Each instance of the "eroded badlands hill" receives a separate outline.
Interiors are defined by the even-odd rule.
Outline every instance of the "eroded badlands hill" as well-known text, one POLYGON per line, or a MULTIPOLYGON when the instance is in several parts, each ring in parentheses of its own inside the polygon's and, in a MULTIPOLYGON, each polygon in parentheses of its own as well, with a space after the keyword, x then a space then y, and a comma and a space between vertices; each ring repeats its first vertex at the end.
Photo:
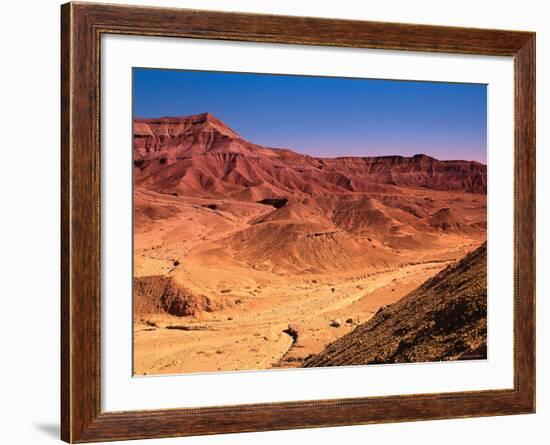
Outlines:
POLYGON ((428 249, 438 245, 443 235, 450 239, 453 235, 484 236, 486 212, 485 204, 486 165, 467 161, 440 161, 421 154, 408 158, 399 156, 324 159, 311 157, 286 150, 265 148, 246 141, 215 117, 207 113, 179 118, 136 119, 134 125, 135 138, 134 169, 136 230, 148 229, 154 221, 165 221, 193 214, 193 226, 217 227, 216 233, 244 217, 246 224, 227 238, 226 244, 237 251, 237 259, 258 266, 269 262, 276 271, 310 272, 378 266, 388 262, 388 249, 428 249))

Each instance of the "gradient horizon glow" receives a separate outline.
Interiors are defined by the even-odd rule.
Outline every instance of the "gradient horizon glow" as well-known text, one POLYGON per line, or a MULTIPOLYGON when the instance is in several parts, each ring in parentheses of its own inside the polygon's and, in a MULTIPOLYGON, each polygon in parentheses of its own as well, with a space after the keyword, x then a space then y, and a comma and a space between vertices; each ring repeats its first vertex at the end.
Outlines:
POLYGON ((167 116, 178 116, 210 112, 247 140, 266 147, 288 148, 294 151, 318 157, 399 155, 408 156, 421 153, 443 160, 455 159, 487 162, 487 87, 483 84, 471 84, 285 75, 256 74, 133 68, 133 117, 149 118, 167 116))

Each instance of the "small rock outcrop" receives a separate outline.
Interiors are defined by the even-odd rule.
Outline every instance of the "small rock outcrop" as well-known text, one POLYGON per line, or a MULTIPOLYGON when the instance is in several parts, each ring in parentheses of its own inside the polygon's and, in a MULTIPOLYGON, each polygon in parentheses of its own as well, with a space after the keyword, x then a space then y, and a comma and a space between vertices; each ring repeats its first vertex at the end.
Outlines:
POLYGON ((166 313, 172 315, 181 317, 186 316, 194 316, 201 312, 212 312, 220 310, 229 304, 228 300, 221 298, 213 298, 203 295, 196 295, 188 289, 179 285, 171 277, 155 276, 142 277, 134 278, 134 314, 137 316, 166 313))

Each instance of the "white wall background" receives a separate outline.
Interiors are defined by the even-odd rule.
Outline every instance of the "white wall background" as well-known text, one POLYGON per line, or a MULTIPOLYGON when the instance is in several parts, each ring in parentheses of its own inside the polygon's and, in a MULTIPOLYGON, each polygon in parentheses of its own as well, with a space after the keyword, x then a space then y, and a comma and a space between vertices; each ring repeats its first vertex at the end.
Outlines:
MULTIPOLYGON (((56 441, 58 436, 59 388, 59 0, 28 0, 24 2, 5 2, 2 6, 0 88, 1 153, 0 158, 0 271, 1 344, 0 375, 0 442, 12 444, 26 443, 39 444, 56 441)), ((550 163, 549 145, 550 129, 545 123, 550 119, 550 86, 546 81, 550 74, 550 17, 545 2, 533 0, 513 1, 506 0, 446 2, 434 0, 389 0, 384 2, 284 0, 163 0, 117 0, 124 3, 269 13, 447 25, 531 30, 537 32, 538 202, 538 305, 537 349, 538 399, 536 415, 363 426, 174 439, 151 440, 147 443, 201 444, 205 445, 303 443, 395 443, 403 441, 410 445, 479 443, 485 440, 504 445, 526 441, 531 444, 547 443, 548 424, 550 420, 550 322, 544 319, 550 316, 550 304, 545 296, 549 294, 550 280, 543 273, 550 263, 550 237, 542 224, 550 218, 550 207, 543 191, 550 189, 550 175, 544 175, 544 166, 550 163)))

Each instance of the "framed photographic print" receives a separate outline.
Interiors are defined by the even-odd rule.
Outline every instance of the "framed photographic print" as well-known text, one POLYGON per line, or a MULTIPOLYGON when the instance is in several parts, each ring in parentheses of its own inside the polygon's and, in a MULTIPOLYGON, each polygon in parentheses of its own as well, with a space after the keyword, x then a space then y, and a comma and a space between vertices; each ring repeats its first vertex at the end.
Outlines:
POLYGON ((69 3, 62 6, 62 439, 69 443, 526 413, 535 411, 535 33, 127 6, 69 3))

